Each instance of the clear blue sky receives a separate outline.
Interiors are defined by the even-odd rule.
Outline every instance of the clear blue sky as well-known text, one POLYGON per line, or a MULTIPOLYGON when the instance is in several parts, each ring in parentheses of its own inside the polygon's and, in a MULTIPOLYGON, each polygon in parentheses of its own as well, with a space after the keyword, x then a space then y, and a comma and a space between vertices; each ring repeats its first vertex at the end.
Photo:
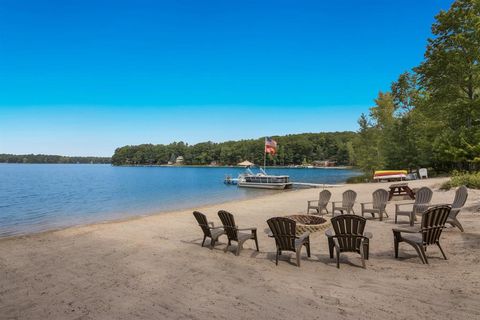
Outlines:
POLYGON ((76 155, 111 155, 116 147, 128 144, 153 143, 219 141, 289 133, 356 130, 359 115, 368 110, 380 89, 386 91, 399 74, 417 65, 422 59, 431 25, 440 9, 448 9, 452 1, 443 0, 311 1, 224 1, 118 1, 44 1, 0 0, 0 153, 38 153, 76 155))

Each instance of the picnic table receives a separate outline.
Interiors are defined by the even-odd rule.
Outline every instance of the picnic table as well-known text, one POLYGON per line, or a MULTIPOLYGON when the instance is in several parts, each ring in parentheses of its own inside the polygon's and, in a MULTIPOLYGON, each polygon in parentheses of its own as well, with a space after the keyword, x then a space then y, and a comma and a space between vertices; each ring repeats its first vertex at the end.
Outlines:
POLYGON ((393 196, 398 195, 408 195, 411 199, 415 199, 415 194, 413 190, 409 187, 407 183, 397 183, 399 184, 394 184, 390 185, 389 197, 389 201, 391 200, 393 196))

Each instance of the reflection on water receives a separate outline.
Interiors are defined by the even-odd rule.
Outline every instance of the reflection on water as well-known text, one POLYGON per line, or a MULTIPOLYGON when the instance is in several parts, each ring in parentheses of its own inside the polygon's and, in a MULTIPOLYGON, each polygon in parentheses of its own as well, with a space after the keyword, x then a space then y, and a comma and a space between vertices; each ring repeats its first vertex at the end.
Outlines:
MULTIPOLYGON (((190 208, 202 205, 274 193, 283 191, 247 189, 223 184, 224 176, 228 174, 235 177, 244 170, 238 168, 152 167, 113 167, 109 165, 44 165, 0 164, 0 236, 4 236, 34 232, 75 225, 122 218, 162 211, 190 208)), ((348 170, 326 169, 269 169, 268 174, 289 174, 292 181, 319 183, 340 183, 359 172, 348 170)))

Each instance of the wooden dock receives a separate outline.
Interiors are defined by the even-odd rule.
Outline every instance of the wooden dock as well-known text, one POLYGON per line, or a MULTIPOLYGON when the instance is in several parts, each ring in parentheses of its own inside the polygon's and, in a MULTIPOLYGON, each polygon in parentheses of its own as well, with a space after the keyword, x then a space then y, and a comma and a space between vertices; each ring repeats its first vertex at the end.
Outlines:
POLYGON ((297 182, 293 182, 293 185, 309 187, 314 188, 330 188, 337 187, 341 187, 344 185, 336 184, 319 184, 311 183, 297 182))

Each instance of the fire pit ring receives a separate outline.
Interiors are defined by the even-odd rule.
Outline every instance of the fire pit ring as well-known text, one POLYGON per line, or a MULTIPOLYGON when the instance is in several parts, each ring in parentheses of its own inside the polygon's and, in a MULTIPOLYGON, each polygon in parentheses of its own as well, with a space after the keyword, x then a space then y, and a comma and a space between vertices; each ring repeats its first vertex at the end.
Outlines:
POLYGON ((311 233, 320 231, 325 230, 331 225, 330 221, 329 221, 322 217, 315 215, 303 215, 297 214, 299 215, 290 215, 285 217, 295 221, 296 221, 296 235, 300 235, 307 231, 311 233))

